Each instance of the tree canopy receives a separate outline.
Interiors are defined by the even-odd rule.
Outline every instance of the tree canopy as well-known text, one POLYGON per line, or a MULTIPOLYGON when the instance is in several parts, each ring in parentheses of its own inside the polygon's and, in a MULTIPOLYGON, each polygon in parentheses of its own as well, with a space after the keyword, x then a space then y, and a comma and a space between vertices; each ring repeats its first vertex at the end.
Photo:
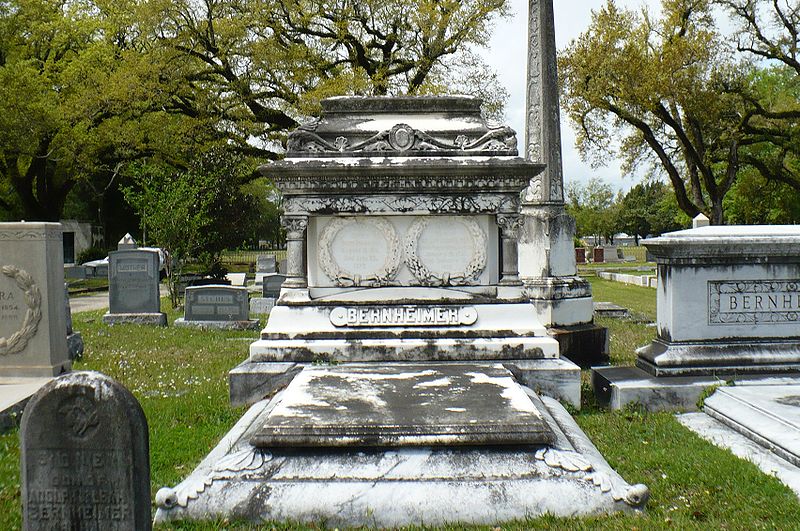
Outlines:
POLYGON ((679 206, 690 218, 703 211, 716 223, 725 223, 724 200, 744 168, 753 168, 769 180, 778 180, 800 190, 800 174, 796 173, 798 111, 797 72, 790 69, 797 55, 798 8, 781 12, 781 0, 736 0, 719 2, 746 21, 746 13, 758 13, 756 20, 742 28, 739 51, 728 45, 728 39, 716 28, 712 0, 663 0, 661 18, 618 8, 613 0, 608 0, 603 8, 594 13, 590 28, 569 46, 560 57, 566 113, 579 128, 578 146, 583 155, 598 165, 617 154, 623 158, 625 171, 631 173, 644 165, 668 178, 679 206), (760 37, 759 29, 767 25, 760 16, 771 8, 785 30, 776 32, 782 37, 760 37), (769 70, 745 54, 771 56, 783 66, 769 70))
POLYGON ((139 2, 132 0, 11 0, 0 3, 0 216, 59 220, 67 196, 80 182, 98 196, 128 180, 130 163, 147 160, 186 170, 194 159, 211 150, 222 149, 261 160, 281 157, 287 131, 315 112, 322 97, 341 94, 435 93, 450 89, 489 97, 490 111, 500 109, 506 95, 473 49, 486 41, 494 18, 507 14, 507 0, 371 0, 330 2, 318 0, 162 0, 139 2))

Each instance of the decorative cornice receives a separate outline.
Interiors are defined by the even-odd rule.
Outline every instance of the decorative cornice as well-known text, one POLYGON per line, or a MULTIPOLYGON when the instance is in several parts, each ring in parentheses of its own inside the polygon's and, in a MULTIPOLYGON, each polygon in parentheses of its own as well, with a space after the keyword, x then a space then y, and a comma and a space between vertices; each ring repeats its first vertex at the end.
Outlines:
POLYGON ((356 136, 339 135, 330 141, 325 139, 316 132, 321 120, 315 120, 296 129, 288 136, 288 152, 291 157, 301 155, 307 157, 336 155, 341 156, 357 156, 367 154, 371 156, 411 156, 416 155, 431 156, 498 155, 517 156, 517 142, 515 132, 508 126, 491 127, 478 138, 471 138, 465 134, 459 134, 453 139, 441 140, 423 131, 402 123, 395 125, 391 129, 379 132, 362 141, 356 136))
POLYGON ((516 213, 519 206, 519 199, 517 194, 501 194, 426 195, 366 196, 361 195, 301 196, 287 196, 284 200, 283 207, 287 213, 326 215, 345 213, 357 214, 361 213, 424 214, 478 214, 482 213, 493 214, 499 212, 516 213))

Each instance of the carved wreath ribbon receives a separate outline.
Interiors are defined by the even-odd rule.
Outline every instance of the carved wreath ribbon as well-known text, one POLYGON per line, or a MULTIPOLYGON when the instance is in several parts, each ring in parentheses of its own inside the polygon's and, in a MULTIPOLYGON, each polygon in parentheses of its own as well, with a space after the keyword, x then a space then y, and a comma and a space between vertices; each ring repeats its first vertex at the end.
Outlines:
POLYGON ((8 338, 0 337, 0 355, 16 354, 25 349, 29 340, 36 334, 41 317, 41 294, 32 277, 28 272, 12 265, 0 266, 0 273, 14 280, 19 288, 24 292, 26 303, 28 307, 21 328, 8 338))

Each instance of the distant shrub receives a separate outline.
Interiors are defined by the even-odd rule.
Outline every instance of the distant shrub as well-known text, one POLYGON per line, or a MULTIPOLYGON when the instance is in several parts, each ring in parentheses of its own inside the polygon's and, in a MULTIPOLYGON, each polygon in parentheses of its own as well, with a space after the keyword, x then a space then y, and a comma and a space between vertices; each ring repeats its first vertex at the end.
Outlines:
POLYGON ((106 250, 100 247, 92 246, 80 252, 77 257, 77 263, 82 264, 91 261, 104 259, 108 254, 106 250))

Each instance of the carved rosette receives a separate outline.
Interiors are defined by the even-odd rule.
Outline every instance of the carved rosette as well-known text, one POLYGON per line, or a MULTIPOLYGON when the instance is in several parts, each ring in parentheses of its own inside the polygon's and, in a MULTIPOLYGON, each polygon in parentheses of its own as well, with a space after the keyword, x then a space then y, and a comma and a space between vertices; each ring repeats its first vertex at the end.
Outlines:
POLYGON ((522 219, 520 215, 516 214, 497 214, 497 223, 501 230, 503 239, 514 240, 518 239, 519 230, 522 225, 522 219))
POLYGON ((378 217, 366 218, 345 217, 347 218, 336 218, 325 226, 321 233, 318 245, 319 258, 319 264, 326 275, 340 287, 351 287, 355 286, 368 287, 374 287, 391 285, 396 276, 401 263, 401 244, 394 227, 387 219, 378 217), (332 248, 336 237, 343 228, 354 223, 368 224, 376 228, 384 238, 387 246, 387 253, 385 261, 381 269, 369 275, 359 275, 342 269, 333 257, 332 248))
POLYGON ((487 265, 487 239, 485 233, 473 219, 463 217, 452 218, 463 224, 467 230, 472 240, 474 252, 464 271, 456 272, 444 272, 432 271, 423 263, 418 254, 418 248, 419 238, 430 222, 430 218, 423 217, 416 220, 411 226, 406 234, 404 245, 406 265, 415 278, 423 285, 430 286, 452 286, 475 285, 487 265))
POLYGON ((15 281, 18 288, 23 291, 26 304, 28 307, 21 328, 9 337, 0 337, 0 355, 8 355, 22 352, 26 347, 30 339, 36 335, 42 315, 41 310, 41 293, 32 276, 24 270, 12 265, 0 266, 0 273, 15 281))

